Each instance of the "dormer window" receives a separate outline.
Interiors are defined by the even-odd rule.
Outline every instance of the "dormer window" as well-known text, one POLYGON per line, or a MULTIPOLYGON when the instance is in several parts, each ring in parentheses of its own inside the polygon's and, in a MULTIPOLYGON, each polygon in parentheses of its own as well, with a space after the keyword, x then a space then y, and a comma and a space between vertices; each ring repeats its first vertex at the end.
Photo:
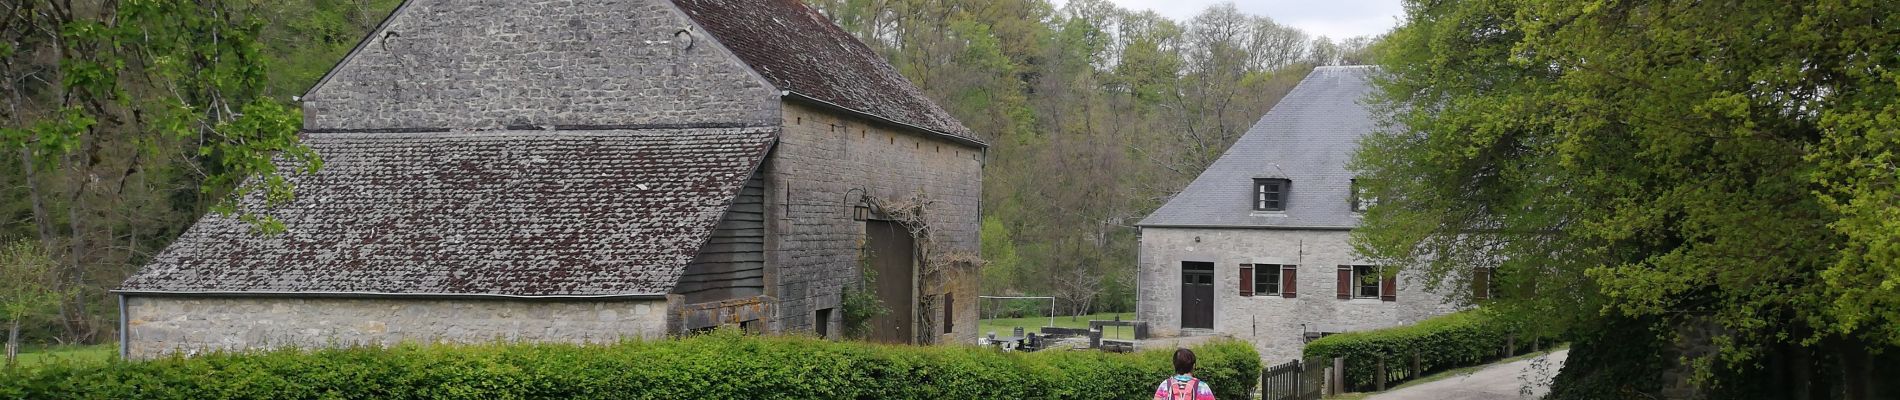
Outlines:
POLYGON ((1377 199, 1368 195, 1367 190, 1361 183, 1359 179, 1352 179, 1350 185, 1350 207, 1353 212, 1365 212, 1378 201, 1377 199))
POLYGON ((1253 211, 1282 211, 1286 210, 1287 196, 1290 187, 1290 181, 1286 179, 1254 179, 1253 202, 1253 211))

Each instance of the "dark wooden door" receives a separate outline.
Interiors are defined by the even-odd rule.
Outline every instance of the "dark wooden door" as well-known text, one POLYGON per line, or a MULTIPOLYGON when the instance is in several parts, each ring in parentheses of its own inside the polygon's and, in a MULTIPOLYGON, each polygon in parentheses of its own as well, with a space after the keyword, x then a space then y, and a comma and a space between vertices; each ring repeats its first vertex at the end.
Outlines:
POLYGON ((1214 289, 1214 264, 1207 262, 1182 262, 1181 319, 1182 328, 1200 328, 1213 329, 1214 289))
POLYGON ((914 241, 907 229, 893 221, 866 221, 867 245, 871 252, 870 262, 875 274, 875 288, 877 297, 890 312, 871 319, 870 340, 888 343, 911 343, 915 340, 912 331, 914 319, 913 313, 914 241))

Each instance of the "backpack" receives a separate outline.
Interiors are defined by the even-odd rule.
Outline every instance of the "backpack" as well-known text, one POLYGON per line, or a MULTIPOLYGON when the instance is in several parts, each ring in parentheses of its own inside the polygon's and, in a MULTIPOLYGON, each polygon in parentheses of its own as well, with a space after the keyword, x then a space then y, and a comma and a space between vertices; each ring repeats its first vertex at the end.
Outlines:
POLYGON ((1200 384, 1199 378, 1191 378, 1185 382, 1169 378, 1169 383, 1168 400, 1196 400, 1200 384))

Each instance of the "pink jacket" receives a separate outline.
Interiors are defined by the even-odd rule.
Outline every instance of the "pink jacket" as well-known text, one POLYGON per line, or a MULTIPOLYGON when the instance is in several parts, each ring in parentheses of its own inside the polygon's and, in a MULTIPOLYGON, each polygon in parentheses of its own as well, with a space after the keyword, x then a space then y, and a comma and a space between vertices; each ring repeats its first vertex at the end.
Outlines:
POLYGON ((1181 375, 1164 380, 1158 387, 1153 398, 1155 400, 1215 400, 1212 390, 1208 385, 1195 378, 1185 375, 1181 375))

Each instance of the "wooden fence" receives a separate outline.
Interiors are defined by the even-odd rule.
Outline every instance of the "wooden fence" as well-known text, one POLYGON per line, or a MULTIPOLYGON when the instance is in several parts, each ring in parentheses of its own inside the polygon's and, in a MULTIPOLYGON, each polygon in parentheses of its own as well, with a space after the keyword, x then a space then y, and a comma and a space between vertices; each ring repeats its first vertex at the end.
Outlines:
POLYGON ((1294 361, 1267 368, 1262 371, 1260 384, 1262 400, 1316 400, 1321 398, 1328 367, 1320 365, 1310 365, 1300 360, 1294 361))

